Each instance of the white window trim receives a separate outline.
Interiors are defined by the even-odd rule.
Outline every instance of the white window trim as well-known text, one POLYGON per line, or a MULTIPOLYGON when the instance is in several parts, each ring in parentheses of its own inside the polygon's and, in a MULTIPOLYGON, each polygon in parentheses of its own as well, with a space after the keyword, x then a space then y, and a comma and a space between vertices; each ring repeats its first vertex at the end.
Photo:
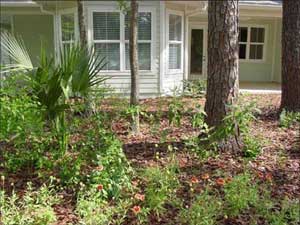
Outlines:
POLYGON ((247 42, 239 42, 239 44, 246 44, 246 59, 240 59, 238 60, 242 63, 246 62, 255 63, 265 63, 266 61, 266 54, 268 35, 268 27, 267 25, 251 24, 240 24, 239 27, 243 27, 247 28, 247 42), (252 42, 250 41, 251 35, 251 28, 264 28, 264 33, 265 31, 264 38, 264 42, 262 43, 252 42), (250 59, 250 45, 253 44, 262 45, 263 47, 263 58, 261 59, 250 59))
POLYGON ((78 21, 78 16, 76 8, 74 8, 70 9, 60 10, 58 13, 58 27, 59 33, 58 31, 59 42, 59 46, 62 47, 64 43, 73 43, 77 42, 79 38, 78 21), (61 19, 62 15, 66 15, 69 14, 73 14, 74 16, 74 26, 75 32, 74 30, 75 40, 63 41, 62 38, 62 24, 61 19))
POLYGON ((166 49, 167 55, 166 53, 167 65, 167 73, 170 74, 174 74, 183 73, 183 69, 184 65, 183 66, 184 52, 184 12, 173 10, 169 10, 169 8, 166 12, 166 49), (170 41, 169 38, 169 19, 170 15, 176 15, 181 16, 182 29, 181 32, 181 41, 170 41), (181 60, 180 69, 170 69, 169 66, 169 45, 171 44, 181 44, 181 57, 180 62, 181 60))
MULTIPOLYGON (((129 75, 131 70, 126 70, 125 45, 127 41, 125 39, 125 15, 117 7, 113 6, 107 6, 101 5, 103 6, 88 6, 88 41, 90 46, 93 46, 93 44, 99 42, 109 43, 109 40, 99 40, 95 42, 94 38, 93 23, 93 12, 116 12, 120 13, 120 41, 116 40, 116 42, 112 41, 111 43, 120 43, 120 70, 102 70, 99 74, 118 75, 129 75)), ((155 63, 156 55, 156 11, 155 7, 151 6, 140 6, 137 12, 150 12, 151 14, 151 70, 139 70, 140 73, 144 75, 155 75, 156 73, 155 63)), ((143 41, 141 40, 137 43, 142 43, 143 41)))

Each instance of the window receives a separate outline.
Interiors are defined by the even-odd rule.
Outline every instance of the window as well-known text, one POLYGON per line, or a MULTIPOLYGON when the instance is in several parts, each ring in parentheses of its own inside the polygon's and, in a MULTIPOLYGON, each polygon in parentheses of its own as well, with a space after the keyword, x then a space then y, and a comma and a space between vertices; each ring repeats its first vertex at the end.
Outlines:
POLYGON ((239 30, 239 58, 242 59, 258 60, 262 60, 264 59, 264 55, 265 35, 265 28, 259 27, 240 27, 239 30))
MULTIPOLYGON (((130 20, 129 16, 119 12, 96 12, 98 11, 92 13, 93 27, 93 42, 95 49, 100 55, 107 62, 105 70, 112 71, 126 71, 130 70, 129 55, 129 20, 130 20)), ((138 12, 138 48, 139 70, 151 71, 151 63, 153 43, 152 37, 153 31, 152 29, 153 13, 148 11, 138 12)))
POLYGON ((121 41, 120 36, 120 13, 116 12, 95 12, 93 15, 93 27, 94 35, 93 35, 95 51, 99 54, 101 59, 104 57, 107 63, 104 70, 120 70, 120 45, 121 41))
POLYGON ((73 13, 69 13, 67 14, 61 14, 60 18, 61 28, 61 39, 62 47, 68 47, 72 44, 73 44, 76 38, 75 31, 75 14, 73 13))
POLYGON ((168 29, 169 27, 168 34, 168 61, 168 68, 171 70, 180 70, 182 67, 182 55, 183 37, 182 16, 173 14, 169 14, 168 29))
MULTIPOLYGON (((151 13, 149 12, 140 12, 138 15, 138 51, 139 69, 142 70, 150 70, 151 68, 151 32, 151 13)), ((125 17, 125 52, 126 66, 126 70, 130 70, 129 51, 129 23, 130 23, 128 14, 125 17)))

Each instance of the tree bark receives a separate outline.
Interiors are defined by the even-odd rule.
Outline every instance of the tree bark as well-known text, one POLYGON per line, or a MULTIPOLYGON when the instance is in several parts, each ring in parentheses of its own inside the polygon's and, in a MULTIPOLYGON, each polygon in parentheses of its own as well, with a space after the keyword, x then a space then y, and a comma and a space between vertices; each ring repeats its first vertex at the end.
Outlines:
POLYGON ((238 5, 238 0, 228 0, 218 1, 208 1, 208 61, 207 88, 205 110, 207 115, 206 122, 210 127, 217 127, 222 124, 223 118, 228 114, 229 110, 228 105, 235 104, 238 97, 239 83, 238 76, 239 70, 239 66, 238 62, 239 58, 238 50, 239 46, 238 39, 238 16, 239 12, 238 5))
POLYGON ((87 38, 84 19, 83 5, 82 0, 77 0, 78 19, 79 28, 80 42, 81 46, 87 46, 87 38))
POLYGON ((281 108, 290 111, 296 111, 300 112, 300 0, 283 0, 282 39, 282 91, 281 108))
MULTIPOLYGON (((138 4, 136 0, 132 0, 131 2, 130 21, 130 29, 129 48, 130 57, 131 79, 131 86, 130 105, 134 107, 135 107, 139 105, 139 75, 138 54, 138 46, 137 42, 138 38, 138 29, 137 25, 138 11, 138 4)), ((138 133, 139 131, 139 113, 136 113, 136 114, 133 119, 133 125, 132 125, 134 133, 138 133)))

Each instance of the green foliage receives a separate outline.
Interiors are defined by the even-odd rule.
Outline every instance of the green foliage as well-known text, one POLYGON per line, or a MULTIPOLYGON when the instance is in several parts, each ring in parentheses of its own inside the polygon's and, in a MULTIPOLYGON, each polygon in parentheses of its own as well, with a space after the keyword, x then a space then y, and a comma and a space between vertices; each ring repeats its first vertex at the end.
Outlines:
POLYGON ((82 190, 78 195, 75 213, 79 216, 79 224, 90 225, 102 225, 119 224, 123 223, 130 205, 130 200, 122 200, 115 202, 117 204, 112 204, 105 200, 103 196, 103 192, 95 188, 88 190, 82 190))
POLYGON ((165 168, 153 167, 147 168, 144 173, 143 176, 146 182, 146 186, 145 193, 146 193, 145 204, 146 208, 150 211, 154 211, 158 216, 165 211, 165 203, 176 203, 176 191, 179 186, 179 181, 177 177, 178 166, 175 162, 171 162, 171 163, 164 167, 165 168))
POLYGON ((13 139, 17 139, 19 141, 24 141, 27 135, 35 135, 40 133, 43 129, 44 124, 42 114, 42 110, 40 104, 32 97, 26 95, 26 94, 18 96, 7 95, 6 93, 0 92, 0 139, 3 140, 9 141, 13 139))
POLYGON ((206 190, 198 196, 197 197, 192 203, 190 207, 181 211, 179 218, 181 222, 181 223, 191 225, 212 225, 216 224, 218 216, 220 216, 222 211, 222 201, 216 197, 214 195, 210 194, 208 190, 206 190))
POLYGON ((206 125, 205 124, 204 119, 205 121, 206 114, 202 106, 201 105, 197 105, 196 107, 196 111, 197 112, 193 113, 192 120, 192 125, 194 128, 198 127, 196 128, 201 128, 206 125))
POLYGON ((251 182, 251 176, 248 174, 243 174, 235 177, 234 177, 233 181, 230 182, 226 184, 224 188, 225 196, 225 203, 226 211, 227 215, 234 216, 236 216, 245 210, 249 209, 251 206, 255 206, 259 200, 259 198, 258 189, 256 184, 251 182))
POLYGON ((171 125, 180 126, 181 120, 183 116, 184 109, 183 104, 178 97, 173 97, 171 103, 169 104, 168 111, 168 116, 169 124, 171 125))
POLYGON ((192 97, 196 97, 203 96, 206 90, 206 84, 207 84, 206 80, 200 79, 199 80, 187 81, 189 80, 184 80, 183 83, 184 94, 192 97))
POLYGON ((300 123, 300 113, 298 112, 290 112, 283 109, 280 115, 279 122, 280 127, 289 128, 297 123, 300 123))
POLYGON ((281 203, 281 209, 279 210, 277 209, 272 212, 270 212, 267 214, 265 214, 270 225, 298 225, 300 222, 300 208, 299 199, 294 200, 290 200, 286 197, 281 203))
POLYGON ((30 183, 29 182, 27 190, 23 198, 18 197, 14 191, 11 196, 7 195, 4 191, 0 191, 0 202, 1 220, 4 225, 16 225, 14 224, 23 225, 44 225, 53 224, 56 220, 56 216, 54 210, 52 206, 58 203, 59 199, 53 190, 52 186, 46 187, 48 186, 44 185, 38 190, 34 191, 30 183))
POLYGON ((93 150, 94 156, 90 157, 95 160, 93 163, 98 166, 103 166, 103 171, 96 170, 91 174, 90 178, 90 182, 94 184, 99 184, 103 185, 106 197, 111 198, 117 198, 121 195, 122 190, 131 188, 130 177, 132 170, 123 152, 122 145, 120 141, 115 137, 115 135, 102 129, 100 126, 93 137, 90 133, 88 136, 93 139, 88 141, 87 145, 90 145, 91 150, 93 150))

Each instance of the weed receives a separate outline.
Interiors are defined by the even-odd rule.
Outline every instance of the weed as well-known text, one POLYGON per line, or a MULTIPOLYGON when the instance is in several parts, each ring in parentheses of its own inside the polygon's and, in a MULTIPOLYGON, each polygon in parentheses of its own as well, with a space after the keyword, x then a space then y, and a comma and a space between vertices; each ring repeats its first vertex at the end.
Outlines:
POLYGON ((180 214, 179 219, 183 224, 196 225, 212 225, 216 224, 218 216, 221 214, 222 204, 222 200, 209 193, 209 192, 210 191, 206 190, 198 196, 196 198, 192 203, 190 207, 186 209, 183 209, 180 214))
POLYGON ((289 128, 297 123, 297 122, 300 123, 300 113, 294 112, 289 112, 284 109, 283 109, 280 115, 279 121, 279 125, 280 127, 289 128))
POLYGON ((248 174, 243 174, 235 177, 234 178, 231 182, 227 183, 224 187, 225 197, 225 203, 226 211, 227 215, 232 216, 237 216, 237 215, 245 210, 249 209, 251 206, 256 205, 259 200, 259 197, 257 185, 252 183, 251 180, 251 176, 248 174))

